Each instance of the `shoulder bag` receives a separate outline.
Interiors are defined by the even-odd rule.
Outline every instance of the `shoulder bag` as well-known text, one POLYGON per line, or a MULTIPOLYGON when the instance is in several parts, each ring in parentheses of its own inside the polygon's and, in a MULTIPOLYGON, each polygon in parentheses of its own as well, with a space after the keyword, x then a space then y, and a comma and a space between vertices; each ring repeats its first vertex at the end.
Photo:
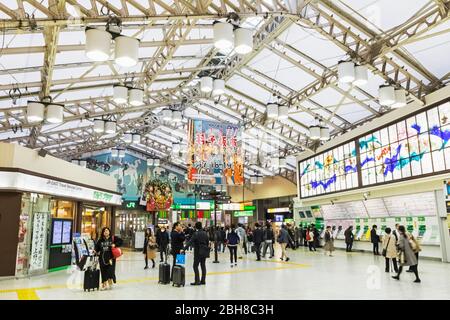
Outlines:
MULTIPOLYGON (((117 247, 112 247, 111 250, 112 254, 114 258, 114 259, 118 259, 123 254, 121 249, 117 247)), ((114 244, 114 237, 112 237, 112 240, 114 244)))
POLYGON ((390 235, 385 249, 384 247, 382 251, 382 256, 386 257, 387 253, 387 251, 391 237, 390 235))

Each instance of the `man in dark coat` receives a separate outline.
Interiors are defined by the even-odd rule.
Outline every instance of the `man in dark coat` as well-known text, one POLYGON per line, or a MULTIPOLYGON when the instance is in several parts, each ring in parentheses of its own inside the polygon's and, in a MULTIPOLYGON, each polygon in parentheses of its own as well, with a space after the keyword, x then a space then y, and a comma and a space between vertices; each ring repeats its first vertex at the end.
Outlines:
POLYGON ((173 273, 173 269, 176 263, 176 256, 180 253, 183 248, 185 239, 185 235, 179 222, 175 222, 172 229, 171 236, 171 247, 173 258, 172 270, 171 275, 171 279, 172 281, 173 273))
POLYGON ((373 245, 373 251, 374 255, 380 255, 379 252, 379 245, 380 239, 377 233, 377 226, 375 225, 374 224, 370 233, 371 239, 371 241, 373 245))
POLYGON ((206 285, 206 258, 208 258, 210 254, 209 242, 209 238, 207 233, 202 229, 202 222, 196 222, 195 226, 196 230, 193 234, 188 242, 183 249, 183 251, 190 247, 194 247, 194 258, 193 267, 195 275, 195 282, 191 283, 191 285, 206 285), (199 265, 201 266, 202 272, 201 281, 199 274, 199 265))
POLYGON ((165 261, 164 259, 164 255, 167 262, 167 251, 169 243, 169 235, 165 227, 162 227, 156 237, 157 244, 159 248, 160 252, 160 258, 161 262, 165 261))
POLYGON ((253 240, 255 247, 257 257, 257 261, 261 261, 261 245, 264 241, 264 233, 262 229, 258 223, 255 223, 255 228, 253 232, 253 240))
POLYGON ((345 231, 344 233, 346 246, 346 252, 351 252, 352 250, 352 248, 354 237, 352 230, 353 230, 353 226, 349 226, 345 231))

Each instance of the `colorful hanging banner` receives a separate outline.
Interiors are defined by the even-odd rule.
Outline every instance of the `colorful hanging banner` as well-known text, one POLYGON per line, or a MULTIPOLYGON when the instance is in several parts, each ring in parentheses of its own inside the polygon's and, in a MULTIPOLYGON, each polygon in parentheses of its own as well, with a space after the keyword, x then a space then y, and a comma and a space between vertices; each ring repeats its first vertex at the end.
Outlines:
POLYGON ((188 127, 189 144, 188 157, 188 182, 192 184, 219 185, 242 185, 244 180, 243 161, 242 131, 239 125, 201 120, 190 120, 188 127))

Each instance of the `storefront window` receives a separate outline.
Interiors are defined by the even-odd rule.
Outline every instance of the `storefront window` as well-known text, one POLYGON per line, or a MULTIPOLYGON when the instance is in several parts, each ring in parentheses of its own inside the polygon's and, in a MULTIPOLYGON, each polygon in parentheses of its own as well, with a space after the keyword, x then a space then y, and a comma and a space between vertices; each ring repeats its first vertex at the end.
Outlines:
POLYGON ((61 200, 52 200, 51 203, 51 212, 52 218, 73 219, 75 215, 75 207, 76 207, 74 202, 61 200))
POLYGON ((92 239, 96 240, 103 227, 110 227, 111 222, 109 213, 105 207, 88 206, 84 206, 82 213, 82 222, 81 233, 89 234, 92 239))
POLYGON ((120 233, 120 236, 124 242, 124 247, 135 248, 137 244, 137 248, 141 247, 136 241, 136 234, 138 234, 138 238, 140 239, 145 230, 152 222, 152 217, 150 213, 137 210, 118 210, 116 213, 116 233, 120 233))

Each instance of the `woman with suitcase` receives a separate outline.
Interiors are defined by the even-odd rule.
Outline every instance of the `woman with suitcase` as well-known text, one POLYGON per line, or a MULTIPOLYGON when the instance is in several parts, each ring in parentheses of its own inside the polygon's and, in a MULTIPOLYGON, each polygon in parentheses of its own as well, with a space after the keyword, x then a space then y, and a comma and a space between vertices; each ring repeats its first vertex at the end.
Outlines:
POLYGON ((111 232, 108 227, 104 227, 101 232, 100 236, 96 244, 95 248, 95 252, 99 257, 99 263, 102 281, 102 285, 101 290, 112 289, 113 282, 116 283, 115 268, 116 263, 116 259, 113 254, 113 249, 121 246, 123 241, 117 237, 111 236, 111 232))
POLYGON ((155 268, 155 260, 157 253, 157 248, 156 239, 153 235, 152 233, 152 229, 148 228, 145 233, 144 246, 143 253, 145 256, 145 268, 143 269, 148 269, 148 260, 152 260, 152 268, 155 268))

